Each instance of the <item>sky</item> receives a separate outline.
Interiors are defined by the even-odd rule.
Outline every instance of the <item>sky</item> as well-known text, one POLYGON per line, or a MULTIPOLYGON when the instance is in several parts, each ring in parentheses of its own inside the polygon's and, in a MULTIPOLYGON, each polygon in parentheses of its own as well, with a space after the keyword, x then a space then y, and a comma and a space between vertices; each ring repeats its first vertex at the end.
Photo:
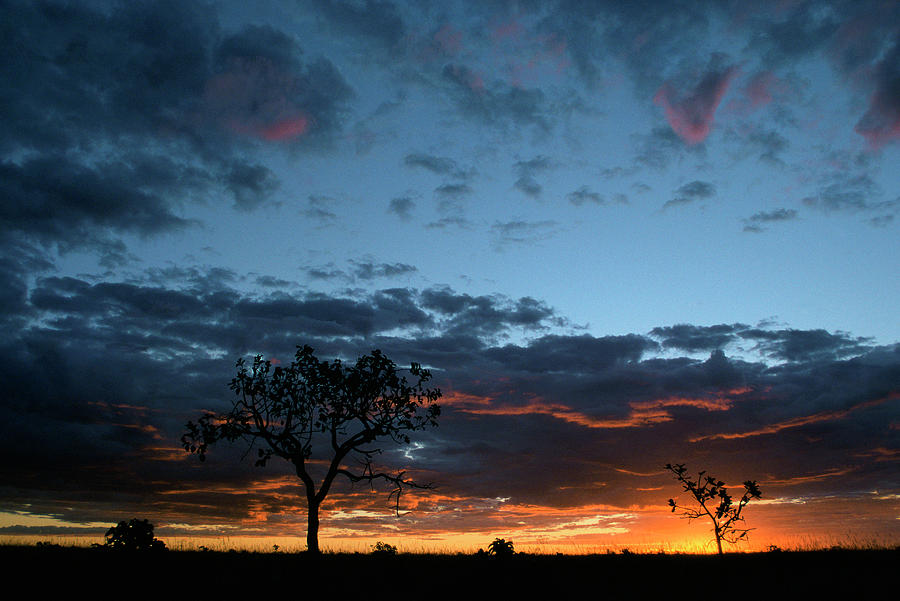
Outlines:
POLYGON ((900 168, 900 2, 681 2, 312 0, 291 2, 78 2, 0 1, 0 29, 6 48, 0 57, 0 248, 0 374, 4 419, 0 421, 0 536, 95 536, 121 519, 148 518, 167 540, 289 541, 306 535, 303 488, 286 462, 255 468, 241 444, 215 446, 204 464, 181 449, 186 422, 230 407, 236 360, 258 354, 285 363, 305 343, 322 359, 350 361, 378 348, 399 365, 424 364, 443 393, 439 428, 418 433, 407 448, 386 447, 378 462, 436 485, 404 496, 397 516, 383 489, 341 483, 322 505, 322 548, 360 550, 380 539, 407 549, 474 550, 501 536, 524 548, 585 552, 607 548, 713 550, 708 528, 670 514, 667 499, 685 499, 664 464, 707 470, 740 491, 742 481, 757 480, 764 496, 746 509, 751 545, 900 543, 900 168))

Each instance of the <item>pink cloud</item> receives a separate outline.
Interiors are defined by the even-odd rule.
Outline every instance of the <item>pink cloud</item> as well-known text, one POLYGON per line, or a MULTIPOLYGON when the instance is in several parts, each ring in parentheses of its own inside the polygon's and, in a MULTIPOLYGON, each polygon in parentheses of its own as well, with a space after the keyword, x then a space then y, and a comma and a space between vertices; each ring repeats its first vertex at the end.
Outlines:
POLYGON ((301 135, 305 133, 308 127, 308 121, 306 117, 301 115, 297 117, 283 120, 263 128, 259 133, 262 138, 271 141, 279 141, 291 139, 301 135))
POLYGON ((900 105, 895 98, 890 98, 882 89, 872 95, 869 108, 859 121, 855 127, 856 132, 866 138, 872 148, 877 149, 892 141, 900 138, 900 105))
POLYGON ((745 90, 747 96, 750 102, 750 107, 754 109, 769 103, 773 100, 772 89, 777 77, 770 71, 765 71, 757 74, 750 80, 745 90))
POLYGON ((721 70, 713 70, 708 72, 688 96, 683 96, 676 91, 670 82, 664 83, 654 97, 654 102, 663 107, 668 121, 673 130, 688 144, 696 144, 706 139, 710 132, 715 112, 737 71, 736 67, 732 66, 721 70))
POLYGON ((293 139, 306 133, 310 125, 310 119, 294 102, 298 84, 297 78, 267 59, 258 58, 254 59, 235 59, 230 62, 227 70, 209 79, 206 84, 203 96, 203 118, 234 133, 270 141, 283 141, 293 139))

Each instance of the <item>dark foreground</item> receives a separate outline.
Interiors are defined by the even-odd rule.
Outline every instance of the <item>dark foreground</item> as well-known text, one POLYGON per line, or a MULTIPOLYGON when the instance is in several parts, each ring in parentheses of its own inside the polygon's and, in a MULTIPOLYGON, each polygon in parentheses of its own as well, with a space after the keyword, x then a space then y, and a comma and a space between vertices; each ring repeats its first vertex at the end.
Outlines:
POLYGON ((710 600, 723 599, 810 599, 820 595, 826 598, 883 599, 887 590, 892 596, 900 562, 900 550, 845 550, 735 554, 722 557, 681 555, 616 555, 570 556, 520 555, 508 558, 442 555, 326 555, 318 558, 297 554, 168 551, 162 552, 123 552, 67 547, 28 547, 0 546, 0 564, 9 581, 26 583, 37 596, 51 591, 84 592, 123 598, 169 598, 202 599, 248 597, 265 600, 287 598, 320 599, 545 599, 549 600, 639 598, 710 600))

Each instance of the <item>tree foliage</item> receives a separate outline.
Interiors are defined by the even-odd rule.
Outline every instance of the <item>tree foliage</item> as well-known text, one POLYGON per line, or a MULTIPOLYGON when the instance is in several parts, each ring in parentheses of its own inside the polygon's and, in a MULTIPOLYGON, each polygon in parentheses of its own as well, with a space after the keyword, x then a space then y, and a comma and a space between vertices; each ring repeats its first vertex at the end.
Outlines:
POLYGON ((397 547, 388 543, 378 541, 373 545, 372 550, 372 555, 383 556, 393 556, 397 554, 397 547))
POLYGON ((700 507, 698 508, 680 505, 670 498, 668 503, 674 513, 678 509, 689 521, 706 516, 711 521, 718 552, 723 554, 722 541, 733 544, 746 539, 750 529, 740 527, 744 520, 742 513, 747 504, 753 499, 761 499, 761 492, 756 482, 748 480, 743 483, 744 491, 736 505, 732 496, 728 494, 724 482, 708 474, 704 471, 700 471, 695 480, 690 477, 684 464, 666 464, 665 469, 673 473, 676 479, 682 484, 684 491, 689 492, 700 507))
POLYGON ((512 557, 515 553, 513 540, 508 541, 502 538, 497 538, 488 545, 488 553, 493 556, 498 557, 512 557))
POLYGON ((406 472, 390 473, 376 469, 374 459, 383 449, 372 445, 382 442, 404 445, 410 443, 409 433, 437 425, 440 407, 436 402, 441 396, 440 389, 424 387, 431 379, 430 371, 413 362, 407 371, 412 378, 409 382, 395 364, 378 350, 359 358, 353 366, 338 361, 320 361, 309 346, 298 347, 294 360, 287 366, 277 366, 257 355, 249 366, 241 358, 236 362, 237 373, 229 386, 236 396, 231 410, 220 414, 206 413, 195 423, 190 421, 182 441, 185 449, 204 459, 210 445, 222 440, 230 442, 242 440, 257 451, 256 465, 263 466, 275 455, 291 463, 306 492, 308 511, 307 545, 310 552, 318 552, 319 508, 337 476, 343 476, 352 482, 384 481, 393 485, 391 496, 399 513, 400 495, 405 487, 430 488, 404 477, 406 472), (324 475, 318 478, 311 468, 315 460, 327 462, 324 475), (352 461, 361 467, 352 470, 348 464, 352 461))
POLYGON ((106 542, 103 546, 110 549, 131 551, 166 550, 166 546, 164 542, 154 537, 154 527, 147 519, 141 520, 134 518, 129 521, 121 521, 115 526, 108 529, 105 535, 106 542))

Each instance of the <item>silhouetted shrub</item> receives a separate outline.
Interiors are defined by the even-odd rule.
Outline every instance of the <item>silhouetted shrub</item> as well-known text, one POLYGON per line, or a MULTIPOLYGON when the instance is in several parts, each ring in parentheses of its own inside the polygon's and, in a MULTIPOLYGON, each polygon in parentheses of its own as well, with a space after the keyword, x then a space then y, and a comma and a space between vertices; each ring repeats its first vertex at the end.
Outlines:
POLYGON ((110 528, 105 535, 106 541, 104 547, 115 550, 138 551, 162 551, 167 549, 165 543, 153 536, 154 526, 147 520, 139 520, 134 518, 129 521, 121 521, 115 526, 110 528))
POLYGON ((372 553, 373 555, 384 556, 392 556, 397 554, 397 547, 384 542, 378 541, 374 546, 373 544, 372 553))
POLYGON ((515 554, 514 548, 514 544, 512 540, 507 541, 501 538, 496 538, 488 547, 488 553, 496 557, 510 557, 515 554))

